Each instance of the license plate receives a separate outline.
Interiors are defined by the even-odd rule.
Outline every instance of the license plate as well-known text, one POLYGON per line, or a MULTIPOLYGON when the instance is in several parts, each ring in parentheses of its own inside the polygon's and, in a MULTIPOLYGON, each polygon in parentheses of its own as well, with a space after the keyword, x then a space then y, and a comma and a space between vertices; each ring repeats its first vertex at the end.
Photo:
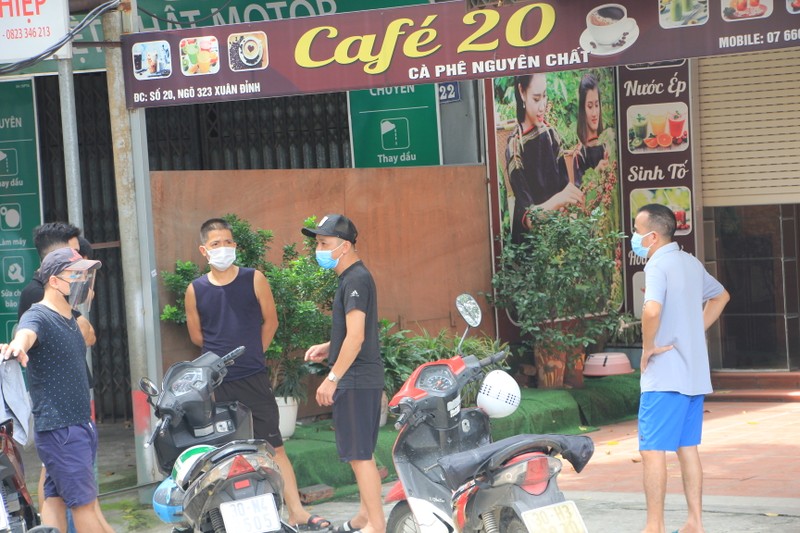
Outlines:
POLYGON ((251 498, 221 503, 220 508, 226 530, 238 533, 260 533, 280 531, 282 527, 274 499, 273 494, 265 494, 251 498))
POLYGON ((522 519, 528 531, 534 531, 537 533, 589 533, 574 501, 566 501, 527 511, 522 514, 522 519))

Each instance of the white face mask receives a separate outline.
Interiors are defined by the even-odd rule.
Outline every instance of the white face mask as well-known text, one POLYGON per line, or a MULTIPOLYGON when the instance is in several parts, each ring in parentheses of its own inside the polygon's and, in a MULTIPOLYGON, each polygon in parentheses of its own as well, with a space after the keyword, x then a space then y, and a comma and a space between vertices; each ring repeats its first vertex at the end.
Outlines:
POLYGON ((232 247, 220 247, 212 249, 206 248, 206 251, 208 255, 208 261, 211 266, 216 269, 222 271, 226 270, 232 265, 236 258, 236 249, 232 247))

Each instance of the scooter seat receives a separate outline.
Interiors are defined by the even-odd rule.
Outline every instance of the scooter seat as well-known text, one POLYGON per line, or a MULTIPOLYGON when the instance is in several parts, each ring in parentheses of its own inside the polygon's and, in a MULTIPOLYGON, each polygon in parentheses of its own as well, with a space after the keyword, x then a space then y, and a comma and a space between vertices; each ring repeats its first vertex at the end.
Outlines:
POLYGON ((593 454, 594 445, 591 439, 585 436, 545 434, 524 434, 511 437, 470 450, 442 457, 437 461, 443 471, 446 484, 450 490, 455 491, 468 480, 484 473, 489 473, 501 467, 506 461, 520 454, 537 451, 551 455, 560 454, 571 463, 577 472, 581 471, 593 454))

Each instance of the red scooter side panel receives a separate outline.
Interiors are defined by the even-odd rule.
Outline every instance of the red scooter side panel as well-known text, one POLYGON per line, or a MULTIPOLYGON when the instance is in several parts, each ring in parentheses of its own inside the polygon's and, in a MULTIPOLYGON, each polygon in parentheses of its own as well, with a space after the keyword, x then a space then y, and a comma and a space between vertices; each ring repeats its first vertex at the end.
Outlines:
POLYGON ((401 482, 397 481, 391 488, 387 494, 385 498, 384 502, 387 503, 398 501, 403 501, 407 499, 404 489, 401 482))

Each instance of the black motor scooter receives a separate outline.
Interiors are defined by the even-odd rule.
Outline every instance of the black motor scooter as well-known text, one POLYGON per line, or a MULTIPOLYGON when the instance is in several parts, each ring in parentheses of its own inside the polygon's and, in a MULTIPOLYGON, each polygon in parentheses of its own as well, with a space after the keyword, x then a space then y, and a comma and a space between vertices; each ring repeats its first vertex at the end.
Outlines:
MULTIPOLYGON (((585 436, 550 435, 519 435, 491 443, 489 414, 479 407, 461 409, 461 391, 470 383, 484 378, 483 369, 504 359, 508 353, 502 352, 485 359, 458 355, 450 359, 426 363, 417 368, 389 404, 392 411, 399 416, 396 426, 400 431, 393 448, 393 458, 399 480, 386 497, 387 502, 397 501, 387 521, 387 533, 451 533, 455 532, 516 533, 543 531, 585 532, 586 528, 574 502, 567 500, 557 486, 556 479, 563 463, 555 456, 560 454, 580 472, 592 456, 594 447, 591 439, 585 436)), ((476 301, 469 294, 457 297, 457 307, 470 326, 475 327, 480 323, 481 313, 476 301)), ((519 401, 509 409, 503 405, 504 391, 489 386, 487 377, 479 394, 486 394, 486 407, 499 400, 501 414, 489 413, 495 416, 504 416, 514 410, 519 401)))
POLYGON ((193 530, 220 533, 227 531, 239 533, 295 532, 294 528, 281 521, 283 481, 274 458, 274 450, 265 440, 254 440, 251 410, 239 402, 215 402, 213 392, 227 373, 227 366, 245 351, 242 346, 222 357, 209 351, 193 361, 179 362, 170 367, 164 375, 161 393, 150 379, 142 377, 139 388, 146 393, 159 421, 146 446, 154 445, 159 468, 163 474, 172 474, 175 484, 167 510, 168 518, 159 511, 159 516, 176 526, 176 530, 193 530), (199 445, 209 445, 209 451, 199 454, 190 461, 178 461, 183 451, 199 445), (176 461, 182 464, 172 473, 176 461))

